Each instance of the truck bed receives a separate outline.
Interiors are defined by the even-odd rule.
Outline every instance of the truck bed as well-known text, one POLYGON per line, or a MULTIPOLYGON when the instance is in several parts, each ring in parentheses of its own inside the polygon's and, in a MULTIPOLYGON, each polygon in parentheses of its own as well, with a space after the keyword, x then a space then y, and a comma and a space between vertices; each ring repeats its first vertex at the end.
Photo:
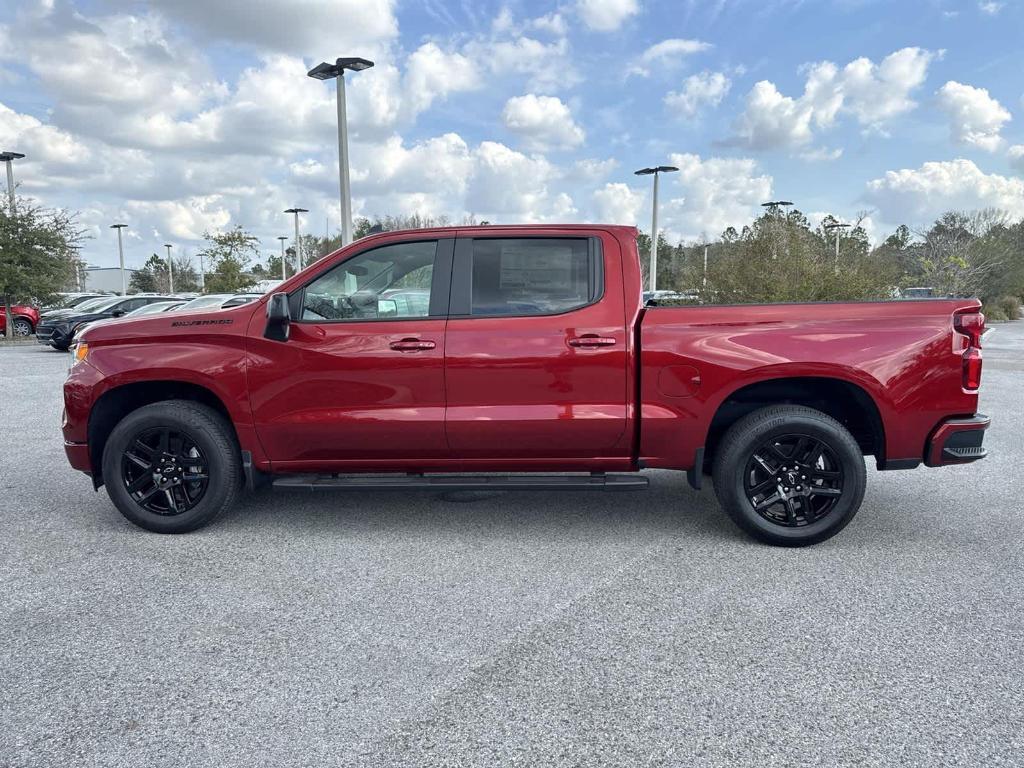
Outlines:
POLYGON ((920 300, 752 305, 716 305, 644 308, 639 328, 640 372, 640 459, 648 466, 692 466, 720 407, 727 400, 740 399, 755 386, 767 387, 799 376, 844 383, 842 387, 824 389, 833 397, 869 398, 876 405, 881 439, 879 465, 921 462, 929 434, 945 416, 975 413, 978 394, 962 390, 962 337, 953 332, 953 313, 978 310, 980 303, 975 299, 925 299, 920 300), (883 430, 882 424, 898 425, 898 429, 883 430))

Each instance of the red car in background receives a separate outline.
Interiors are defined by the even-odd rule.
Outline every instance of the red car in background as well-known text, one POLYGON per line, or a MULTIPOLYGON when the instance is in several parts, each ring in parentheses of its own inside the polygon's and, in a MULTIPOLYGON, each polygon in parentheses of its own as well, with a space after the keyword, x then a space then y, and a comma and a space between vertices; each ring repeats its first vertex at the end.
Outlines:
MULTIPOLYGON (((22 337, 27 337, 33 334, 39 321, 39 309, 26 305, 14 305, 11 309, 13 317, 13 336, 22 337)), ((6 334, 6 307, 0 303, 0 333, 6 334)))

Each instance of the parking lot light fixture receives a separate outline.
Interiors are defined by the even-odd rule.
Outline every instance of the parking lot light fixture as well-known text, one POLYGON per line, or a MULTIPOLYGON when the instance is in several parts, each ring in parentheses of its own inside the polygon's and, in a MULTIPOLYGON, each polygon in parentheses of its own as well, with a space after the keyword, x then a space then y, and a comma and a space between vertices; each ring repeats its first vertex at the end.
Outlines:
POLYGON ((336 79, 336 97, 338 128, 339 168, 342 235, 342 246, 348 245, 352 238, 352 220, 348 144, 347 116, 344 74, 346 70, 357 72, 374 67, 374 62, 361 58, 337 58, 334 64, 323 62, 307 72, 309 77, 320 80, 336 79))
POLYGON ((278 236, 278 240, 280 241, 281 249, 281 267, 282 281, 287 280, 286 263, 286 258, 285 243, 288 238, 287 236, 278 236))
POLYGON ((0 161, 5 162, 10 210, 12 217, 16 210, 14 177, 13 174, 13 161, 17 159, 21 159, 25 157, 24 153, 20 153, 9 151, 2 151, 0 154, 0 161))
POLYGON ((124 259, 122 236, 121 230, 128 225, 121 223, 110 225, 110 228, 117 229, 118 247, 121 278, 121 295, 125 297, 127 286, 124 259))
POLYGON ((164 246, 167 250, 167 259, 169 278, 169 293, 173 294, 174 290, 173 285, 173 267, 171 253, 172 244, 165 243, 164 246))
POLYGON ((833 223, 825 224, 823 228, 827 231, 835 231, 835 245, 834 268, 834 273, 838 274, 839 268, 840 241, 842 230, 846 228, 851 228, 850 224, 835 222, 833 223))
POLYGON ((650 258, 649 288, 652 292, 656 290, 657 274, 658 209, 659 174, 679 171, 678 167, 664 165, 645 168, 635 171, 635 175, 653 175, 652 224, 650 258))
POLYGON ((301 271, 305 266, 302 261, 299 238, 299 214, 307 212, 309 210, 298 207, 287 209, 283 212, 294 214, 294 231, 295 253, 297 261, 297 270, 301 271))

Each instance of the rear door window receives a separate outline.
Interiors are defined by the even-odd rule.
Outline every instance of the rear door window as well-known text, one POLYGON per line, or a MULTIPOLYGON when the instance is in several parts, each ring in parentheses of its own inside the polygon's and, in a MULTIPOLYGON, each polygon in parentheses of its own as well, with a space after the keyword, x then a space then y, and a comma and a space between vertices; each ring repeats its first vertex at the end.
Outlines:
POLYGON ((470 314, 474 316, 521 316, 558 314, 580 308, 596 300, 599 292, 596 264, 597 255, 588 238, 502 238, 498 239, 473 239, 471 249, 470 314))

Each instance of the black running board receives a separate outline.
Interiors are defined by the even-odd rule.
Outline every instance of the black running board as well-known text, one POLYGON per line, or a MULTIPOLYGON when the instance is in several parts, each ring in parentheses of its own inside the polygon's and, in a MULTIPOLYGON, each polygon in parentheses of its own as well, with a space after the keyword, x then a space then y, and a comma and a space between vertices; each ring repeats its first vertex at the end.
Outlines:
POLYGON ((595 473, 590 475, 565 475, 507 474, 499 475, 477 474, 457 474, 331 475, 291 475, 278 477, 272 481, 274 489, 331 490, 369 490, 373 491, 392 490, 499 490, 506 491, 529 490, 608 490, 642 490, 648 487, 648 478, 640 475, 595 473))

